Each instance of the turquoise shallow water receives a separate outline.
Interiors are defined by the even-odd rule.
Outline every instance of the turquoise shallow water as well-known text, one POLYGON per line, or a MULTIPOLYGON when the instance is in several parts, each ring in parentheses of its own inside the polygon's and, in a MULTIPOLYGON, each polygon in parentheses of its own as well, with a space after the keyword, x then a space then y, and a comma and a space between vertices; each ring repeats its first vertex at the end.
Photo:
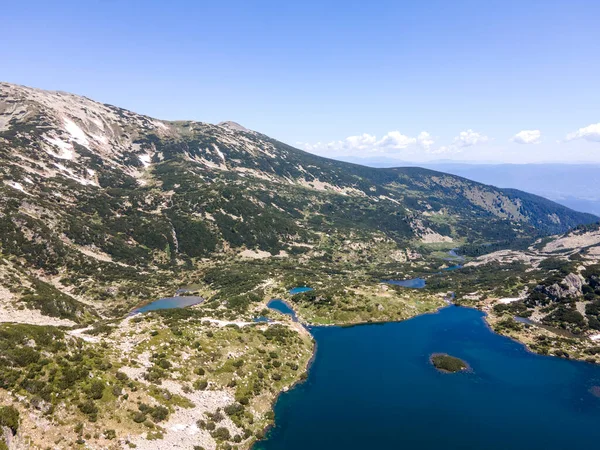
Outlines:
POLYGON ((598 448, 600 444, 600 399, 590 393, 591 386, 600 385, 600 366, 531 354, 520 344, 491 332, 485 324, 479 311, 451 306, 435 314, 421 316, 404 322, 350 327, 317 327, 311 329, 319 347, 306 382, 281 395, 275 406, 276 426, 268 433, 268 439, 256 445, 255 450, 410 449, 542 449, 546 450, 598 448), (472 373, 442 374, 429 364, 429 356, 436 352, 444 352, 465 359, 473 369, 472 373))

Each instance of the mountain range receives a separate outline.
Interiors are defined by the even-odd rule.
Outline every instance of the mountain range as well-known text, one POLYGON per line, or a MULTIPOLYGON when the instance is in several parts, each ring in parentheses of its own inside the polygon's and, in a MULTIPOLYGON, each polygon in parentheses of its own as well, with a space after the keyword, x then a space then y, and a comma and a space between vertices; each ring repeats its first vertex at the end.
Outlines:
POLYGON ((596 163, 580 163, 576 162, 554 163, 505 164, 497 163, 477 163, 446 160, 436 160, 419 163, 400 161, 390 158, 351 158, 347 157, 346 161, 374 167, 418 166, 464 177, 482 183, 504 188, 513 188, 539 195, 575 210, 600 215, 600 189, 599 176, 600 166, 596 163))
POLYGON ((39 279, 68 296, 77 291, 80 298, 99 298, 110 285, 109 272, 128 273, 133 277, 141 270, 161 269, 180 271, 202 259, 256 252, 282 256, 306 252, 324 237, 332 234, 366 242, 382 238, 404 253, 424 243, 444 243, 507 246, 516 241, 562 232, 578 225, 596 221, 598 217, 574 211, 544 198, 512 189, 500 189, 452 175, 416 167, 377 169, 315 156, 229 121, 218 125, 191 121, 163 121, 68 93, 46 91, 4 83, 0 83, 0 248, 11 269, 4 269, 5 280, 13 270, 26 271, 34 291, 39 279))

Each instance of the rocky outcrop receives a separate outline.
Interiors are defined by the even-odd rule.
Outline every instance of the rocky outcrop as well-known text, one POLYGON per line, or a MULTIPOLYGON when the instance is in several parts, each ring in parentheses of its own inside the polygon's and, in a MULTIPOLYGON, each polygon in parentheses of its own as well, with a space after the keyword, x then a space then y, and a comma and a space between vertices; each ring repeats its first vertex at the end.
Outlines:
POLYGON ((584 280, 581 275, 570 273, 565 277, 561 283, 555 283, 549 286, 538 286, 537 289, 543 292, 550 297, 554 299, 575 298, 579 297, 583 295, 582 288, 583 288, 584 280))

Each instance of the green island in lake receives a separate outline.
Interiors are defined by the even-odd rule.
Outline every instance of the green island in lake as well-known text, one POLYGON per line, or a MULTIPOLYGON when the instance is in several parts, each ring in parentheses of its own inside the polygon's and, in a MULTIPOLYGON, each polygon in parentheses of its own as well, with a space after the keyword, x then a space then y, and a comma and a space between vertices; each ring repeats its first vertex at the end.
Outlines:
POLYGON ((452 373, 464 371, 468 369, 469 367, 467 363, 459 358, 455 357, 442 353, 438 353, 431 355, 430 360, 434 367, 438 370, 445 373, 452 373))

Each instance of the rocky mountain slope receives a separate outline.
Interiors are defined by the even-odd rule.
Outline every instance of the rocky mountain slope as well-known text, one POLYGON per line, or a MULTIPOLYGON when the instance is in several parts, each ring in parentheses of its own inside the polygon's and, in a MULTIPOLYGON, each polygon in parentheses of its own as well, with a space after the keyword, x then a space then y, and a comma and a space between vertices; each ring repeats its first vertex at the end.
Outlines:
POLYGON ((90 315, 82 300, 103 297, 112 278, 134 279, 141 270, 173 270, 193 266, 195 261, 220 255, 253 254, 284 255, 305 253, 325 236, 334 234, 363 242, 381 238, 406 256, 421 243, 490 244, 508 245, 518 239, 560 232, 574 226, 596 220, 594 216, 578 213, 539 197, 517 191, 497 189, 454 176, 417 168, 374 169, 317 157, 230 122, 214 125, 196 122, 165 122, 68 93, 50 92, 4 83, 0 84, 0 248, 6 259, 2 272, 5 279, 27 270, 26 290, 37 292, 39 281, 68 296, 56 300, 66 317, 90 315), (72 304, 68 297, 78 297, 82 301, 72 304))

